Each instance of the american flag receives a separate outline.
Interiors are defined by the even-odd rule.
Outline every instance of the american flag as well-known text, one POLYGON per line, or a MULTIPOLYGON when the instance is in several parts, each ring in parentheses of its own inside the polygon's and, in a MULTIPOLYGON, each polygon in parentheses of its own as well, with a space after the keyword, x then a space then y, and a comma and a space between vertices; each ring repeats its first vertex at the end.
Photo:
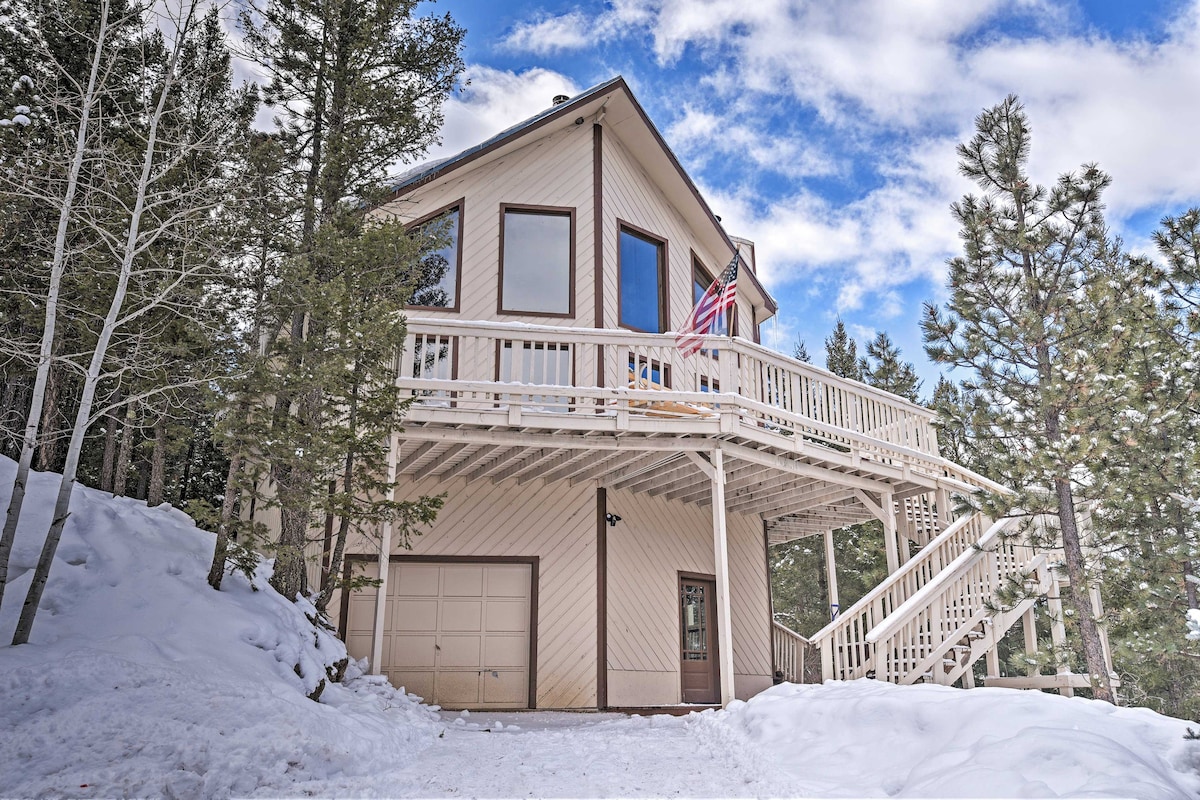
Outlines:
POLYGON ((727 312, 734 304, 736 297, 736 284, 740 252, 736 252, 731 262, 712 284, 697 303, 676 340, 677 346, 685 356, 689 356, 700 350, 704 344, 703 336, 717 333, 720 329, 727 312))

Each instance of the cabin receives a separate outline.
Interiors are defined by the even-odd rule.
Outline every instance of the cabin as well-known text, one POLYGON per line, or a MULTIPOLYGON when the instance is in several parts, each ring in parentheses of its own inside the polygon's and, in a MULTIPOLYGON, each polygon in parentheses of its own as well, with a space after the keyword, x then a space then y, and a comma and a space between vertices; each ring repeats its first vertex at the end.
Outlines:
MULTIPOLYGON (((864 677, 904 682, 973 683, 971 665, 981 657, 998 678, 996 642, 1019 618, 1032 630, 1033 599, 1000 609, 990 602, 1000 586, 1016 581, 1044 596, 1057 578, 1050 558, 1002 537, 1006 526, 973 513, 953 518, 954 500, 995 485, 940 456, 930 410, 764 348, 760 330, 778 308, 757 277, 755 245, 728 234, 623 80, 618 77, 567 99, 478 145, 401 178, 378 213, 441 231, 446 270, 437 287, 413 298, 396 381, 414 403, 393 440, 389 475, 397 500, 445 492, 446 504, 435 523, 405 550, 387 528, 349 543, 346 572, 379 578, 379 586, 336 599, 336 618, 349 650, 395 684, 449 709, 632 709, 717 706, 754 695, 777 681, 864 677), (804 637, 773 621, 767 546, 801 537, 821 537, 832 560, 831 530, 875 518, 883 523, 890 577, 813 637, 804 637), (683 355, 675 340, 700 295, 737 256, 736 307, 698 353, 683 355)), ((1029 681, 1065 686, 1075 677, 1029 675, 1029 681)), ((323 549, 314 544, 314 582, 323 549)), ((830 581, 830 604, 838 605, 836 581, 830 581)))

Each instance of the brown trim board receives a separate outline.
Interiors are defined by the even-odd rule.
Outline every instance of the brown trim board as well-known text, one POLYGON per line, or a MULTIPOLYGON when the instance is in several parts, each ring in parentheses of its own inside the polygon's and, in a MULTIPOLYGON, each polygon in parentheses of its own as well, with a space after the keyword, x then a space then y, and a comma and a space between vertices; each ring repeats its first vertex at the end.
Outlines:
POLYGON ((767 639, 770 655, 772 681, 778 668, 775 662, 774 637, 774 615, 772 578, 768 524, 764 519, 762 523, 767 596, 768 602, 767 633, 767 639))
MULTIPOLYGON (((604 266, 603 253, 604 237, 603 214, 603 127, 598 123, 593 123, 593 233, 594 316, 594 328, 604 329, 604 266)), ((604 348, 597 348, 597 379, 596 386, 603 387, 605 373, 604 348)))
POLYGON ((605 488, 598 488, 596 497, 597 517, 597 665, 596 686, 597 708, 602 710, 608 707, 607 633, 607 492, 605 488))
MULTIPOLYGON (((390 554, 389 563, 442 563, 465 564, 528 564, 530 569, 529 675, 528 680, 529 709, 537 709, 537 678, 538 664, 537 660, 540 556, 478 556, 390 554)), ((346 568, 345 575, 348 580, 352 562, 376 563, 379 559, 377 554, 364 554, 358 553, 345 555, 346 568)), ((339 630, 340 638, 345 641, 349 604, 348 599, 343 591, 341 617, 339 630)))

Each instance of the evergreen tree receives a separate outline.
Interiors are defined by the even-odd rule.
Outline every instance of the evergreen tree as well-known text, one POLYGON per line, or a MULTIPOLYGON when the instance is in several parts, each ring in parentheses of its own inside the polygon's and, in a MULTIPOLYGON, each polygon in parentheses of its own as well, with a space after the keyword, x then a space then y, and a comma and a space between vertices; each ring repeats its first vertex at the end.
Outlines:
POLYGON ((872 342, 867 345, 867 356, 860 360, 859 370, 865 383, 904 398, 914 403, 918 402, 921 380, 917 377, 913 363, 900 360, 900 351, 885 332, 879 331, 872 342))
POLYGON ((862 368, 857 350, 857 343, 847 332, 843 321, 839 318, 831 335, 825 339, 826 361, 826 369, 838 376, 858 381, 862 380, 862 368))
POLYGON ((793 358, 804 363, 811 363, 811 357, 807 349, 805 341, 801 338, 797 338, 793 351, 793 358))
MULTIPOLYGON (((323 413, 328 395, 341 398, 340 389, 324 384, 337 364, 305 339, 337 335, 348 324, 366 326, 366 318, 347 323, 343 312, 320 302, 326 293, 337 294, 356 281, 347 274, 343 257, 366 244, 395 251, 384 236, 405 237, 399 226, 365 224, 360 213, 342 208, 343 200, 352 196, 370 204, 375 198, 387 168, 421 154, 436 138, 441 121, 441 104, 463 69, 460 53, 463 32, 450 17, 415 17, 416 0, 269 0, 242 13, 241 22, 251 54, 271 76, 265 92, 267 102, 279 111, 280 136, 302 184, 299 240, 287 265, 301 280, 281 282, 278 302, 279 357, 270 360, 274 411, 270 452, 265 452, 282 519, 272 585, 285 596, 294 597, 307 591, 304 557, 312 516, 328 493, 329 461, 295 457, 340 443, 344 464, 369 462, 365 440, 340 428, 349 421, 323 413), (345 236, 344 246, 332 243, 336 236, 345 236)), ((355 363, 353 380, 361 389, 375 382, 392 383, 389 371, 394 353, 378 350, 371 355, 379 361, 355 363)), ((375 301, 385 310, 397 307, 395 295, 370 292, 354 310, 370 318, 375 301)), ((406 273, 396 282, 411 293, 417 283, 407 276, 422 272, 420 254, 395 264, 406 273)), ((346 466, 339 472, 363 483, 363 494, 370 494, 372 479, 362 470, 346 466)), ((363 508, 347 501, 338 509, 353 516, 363 508)), ((393 396, 393 415, 400 410, 393 396)))
POLYGON ((1076 516, 1076 469, 1102 456, 1104 443, 1098 434, 1123 389, 1113 377, 1114 301, 1103 268, 1120 263, 1121 255, 1106 234, 1100 198, 1110 178, 1094 165, 1085 165, 1079 174, 1064 174, 1051 189, 1032 183, 1024 171, 1032 140, 1024 109, 1014 95, 976 118, 976 136, 958 147, 961 172, 981 186, 983 196, 968 195, 951 208, 962 229, 965 253, 950 261, 950 300, 944 313, 927 304, 923 324, 927 352, 934 362, 970 369, 974 377, 964 385, 980 394, 992 411, 987 426, 974 426, 974 435, 991 439, 1003 480, 1016 491, 1012 497, 993 498, 993 513, 1046 511, 1056 516, 1070 584, 1065 600, 1078 625, 1086 663, 1097 699, 1113 700, 1095 613, 1087 589, 1096 581, 1085 559, 1084 538, 1076 516))

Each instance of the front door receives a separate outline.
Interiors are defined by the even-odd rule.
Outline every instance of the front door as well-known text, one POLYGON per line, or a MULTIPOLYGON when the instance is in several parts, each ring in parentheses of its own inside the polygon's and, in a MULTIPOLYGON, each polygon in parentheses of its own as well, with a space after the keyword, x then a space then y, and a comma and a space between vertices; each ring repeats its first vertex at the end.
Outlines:
POLYGON ((715 585, 712 580, 680 576, 681 668, 682 702, 713 704, 720 702, 719 662, 716 650, 715 585))

